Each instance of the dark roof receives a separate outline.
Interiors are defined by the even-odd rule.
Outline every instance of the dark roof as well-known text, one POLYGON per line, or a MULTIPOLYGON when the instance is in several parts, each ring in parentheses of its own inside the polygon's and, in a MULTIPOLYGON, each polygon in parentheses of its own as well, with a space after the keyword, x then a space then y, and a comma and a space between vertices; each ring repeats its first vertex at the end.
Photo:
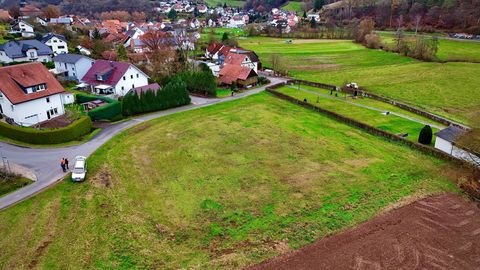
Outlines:
POLYGON ((62 86, 48 70, 43 64, 36 62, 31 63, 22 64, 0 68, 0 90, 12 104, 16 104, 65 92, 64 88, 62 86), (27 94, 23 91, 22 87, 26 88, 32 86, 46 83, 46 89, 32 93, 27 94))
POLYGON ((43 43, 47 42, 49 40, 54 37, 58 37, 57 38, 62 40, 66 42, 67 42, 64 36, 63 35, 59 35, 54 33, 49 33, 45 35, 44 35, 40 41, 43 43))
MULTIPOLYGON (((116 85, 126 72, 130 66, 135 67, 135 66, 125 62, 121 62, 102 60, 96 60, 94 64, 88 71, 82 79, 82 81, 88 84, 93 85, 107 84, 108 85, 116 85), (104 80, 100 81, 97 80, 97 75, 100 75, 104 77, 104 80)), ((137 70, 141 71, 137 67, 137 70)))
POLYGON ((59 54, 53 58, 53 61, 56 62, 68 63, 73 64, 80 60, 80 59, 85 58, 92 61, 94 60, 90 58, 83 55, 75 54, 59 54))
POLYGON ((436 135, 436 136, 445 140, 449 142, 454 142, 458 137, 466 132, 466 131, 457 127, 453 126, 449 126, 449 127, 442 130, 434 134, 436 135))
POLYGON ((37 55, 41 56, 42 55, 50 55, 53 53, 50 47, 37 40, 21 40, 17 41, 10 41, 6 43, 0 45, 0 51, 4 51, 9 58, 17 58, 26 57, 26 50, 33 48, 37 49, 37 55))

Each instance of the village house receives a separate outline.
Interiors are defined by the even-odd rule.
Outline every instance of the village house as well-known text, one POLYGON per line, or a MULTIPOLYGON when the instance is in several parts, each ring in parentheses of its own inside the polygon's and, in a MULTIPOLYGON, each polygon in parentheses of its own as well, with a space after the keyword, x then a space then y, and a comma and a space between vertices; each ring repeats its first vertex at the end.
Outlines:
POLYGON ((42 37, 41 42, 50 47, 52 51, 54 56, 61 54, 69 53, 68 52, 68 45, 66 40, 64 36, 52 33, 48 33, 42 37))
POLYGON ((148 81, 149 77, 137 67, 128 63, 103 60, 96 60, 92 67, 90 68, 81 81, 88 85, 93 93, 100 94, 120 96, 124 96, 130 89, 142 86, 148 85, 148 81))
POLYGON ((56 74, 64 77, 69 80, 80 81, 91 67, 92 67, 95 61, 87 56, 76 54, 61 54, 53 58, 55 66, 55 72, 56 74))
POLYGON ((64 114, 64 104, 72 103, 74 101, 73 94, 65 92, 63 87, 47 69, 40 63, 28 63, 0 68, 0 81, 2 82, 0 86, 0 113, 11 119, 16 123, 23 126, 30 126, 64 114))
POLYGON ((52 60, 53 51, 48 46, 37 40, 20 40, 16 41, 10 41, 6 43, 0 45, 0 63, 23 62, 30 62, 34 61, 39 62, 48 62, 52 60))
POLYGON ((92 54, 91 50, 88 49, 80 45, 79 44, 76 48, 76 52, 77 51, 81 54, 86 55, 88 56, 92 54))
POLYGON ((243 88, 247 88, 257 83, 258 81, 258 75, 253 69, 237 65, 224 65, 222 69, 220 70, 218 79, 218 83, 222 85, 230 85, 235 84, 239 87, 243 88))
POLYGON ((248 55, 246 54, 237 53, 237 51, 236 50, 232 50, 225 56, 223 64, 228 65, 234 65, 241 66, 253 69, 257 74, 258 71, 258 63, 252 61, 248 55))
POLYGON ((23 36, 22 37, 28 38, 29 37, 34 37, 35 35, 34 31, 34 27, 30 24, 22 20, 17 21, 12 27, 12 29, 11 33, 19 33, 23 36))
POLYGON ((23 18, 37 17, 42 15, 44 13, 39 8, 33 5, 26 5, 22 7, 20 7, 20 16, 23 18))

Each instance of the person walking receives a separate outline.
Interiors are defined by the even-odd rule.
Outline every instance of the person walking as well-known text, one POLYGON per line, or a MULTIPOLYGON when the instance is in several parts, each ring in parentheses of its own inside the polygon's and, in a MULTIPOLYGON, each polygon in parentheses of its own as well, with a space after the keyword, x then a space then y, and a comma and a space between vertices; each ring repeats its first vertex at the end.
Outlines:
POLYGON ((64 158, 65 162, 66 169, 68 170, 69 168, 69 160, 66 158, 64 158))
POLYGON ((61 167, 63 172, 67 172, 66 171, 65 159, 63 158, 62 157, 60 164, 61 162, 61 167))

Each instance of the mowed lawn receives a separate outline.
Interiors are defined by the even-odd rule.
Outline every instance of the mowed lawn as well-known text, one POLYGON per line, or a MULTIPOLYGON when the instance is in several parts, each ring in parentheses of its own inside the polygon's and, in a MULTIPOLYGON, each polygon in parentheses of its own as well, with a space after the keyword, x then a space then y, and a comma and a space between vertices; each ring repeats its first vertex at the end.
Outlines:
POLYGON ((206 0, 205 2, 210 8, 214 8, 218 6, 222 6, 225 4, 230 7, 243 7, 245 3, 245 1, 239 0, 206 0))
POLYGON ((89 159, 89 174, 86 183, 62 182, 31 199, 0 212, 0 269, 23 268, 66 269, 79 268, 153 269, 233 269, 253 264, 367 220, 387 207, 404 199, 445 191, 458 192, 450 176, 456 167, 406 147, 371 135, 265 93, 261 93, 244 99, 169 116, 139 125, 123 133, 107 143, 89 159))
MULTIPOLYGON (((254 50, 259 54, 265 66, 269 66, 269 57, 273 52, 284 56, 284 64, 292 77, 313 81, 340 85, 346 82, 353 81, 373 92, 408 103, 432 112, 467 124, 472 122, 480 113, 480 81, 480 64, 459 62, 441 63, 422 62, 410 58, 379 50, 371 50, 347 40, 293 40, 292 44, 288 44, 282 39, 257 37, 238 40, 243 47, 254 50)), ((480 56, 480 49, 474 52, 480 56)))
MULTIPOLYGON (((281 7, 280 9, 284 10, 291 11, 298 13, 302 12, 302 6, 303 2, 291 1, 289 1, 286 5, 281 7)), ((300 15, 302 15, 301 13, 300 15)))
MULTIPOLYGON (((417 142, 421 129, 427 124, 431 125, 434 133, 446 127, 444 125, 389 104, 367 98, 360 98, 354 99, 349 97, 345 98, 344 93, 334 92, 330 96, 330 91, 309 86, 303 85, 287 85, 276 90, 279 92, 285 94, 302 101, 306 99, 311 104, 359 121, 394 134, 407 134, 406 139, 417 142), (392 112, 387 115, 383 113, 387 111, 392 112), (340 95, 337 98, 334 94, 340 95)), ((434 146, 434 138, 431 145, 434 146)))

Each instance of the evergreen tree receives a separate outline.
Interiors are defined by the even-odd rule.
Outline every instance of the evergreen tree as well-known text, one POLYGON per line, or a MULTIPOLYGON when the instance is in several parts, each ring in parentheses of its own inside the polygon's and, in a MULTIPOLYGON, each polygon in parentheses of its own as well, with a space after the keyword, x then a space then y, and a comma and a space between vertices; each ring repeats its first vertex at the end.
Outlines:
POLYGON ((324 0, 315 0, 314 3, 314 10, 317 11, 321 9, 324 5, 325 4, 324 0))
POLYGON ((117 49, 117 58, 120 60, 127 60, 128 56, 127 58, 127 51, 125 47, 121 44, 120 44, 117 49))
POLYGON ((418 142, 425 145, 430 145, 432 142, 433 134, 432 129, 429 125, 425 125, 422 129, 419 135, 418 142))
POLYGON ((229 40, 229 36, 228 32, 224 32, 222 36, 222 43, 227 43, 229 40))
POLYGON ((93 31, 92 36, 93 39, 96 40, 100 40, 101 38, 101 36, 99 31, 96 27, 93 31))
POLYGON ((200 15, 200 13, 197 7, 195 7, 193 11, 194 18, 195 17, 199 17, 200 15))
POLYGON ((174 21, 177 17, 177 13, 173 8, 168 12, 167 17, 172 21, 174 21))

